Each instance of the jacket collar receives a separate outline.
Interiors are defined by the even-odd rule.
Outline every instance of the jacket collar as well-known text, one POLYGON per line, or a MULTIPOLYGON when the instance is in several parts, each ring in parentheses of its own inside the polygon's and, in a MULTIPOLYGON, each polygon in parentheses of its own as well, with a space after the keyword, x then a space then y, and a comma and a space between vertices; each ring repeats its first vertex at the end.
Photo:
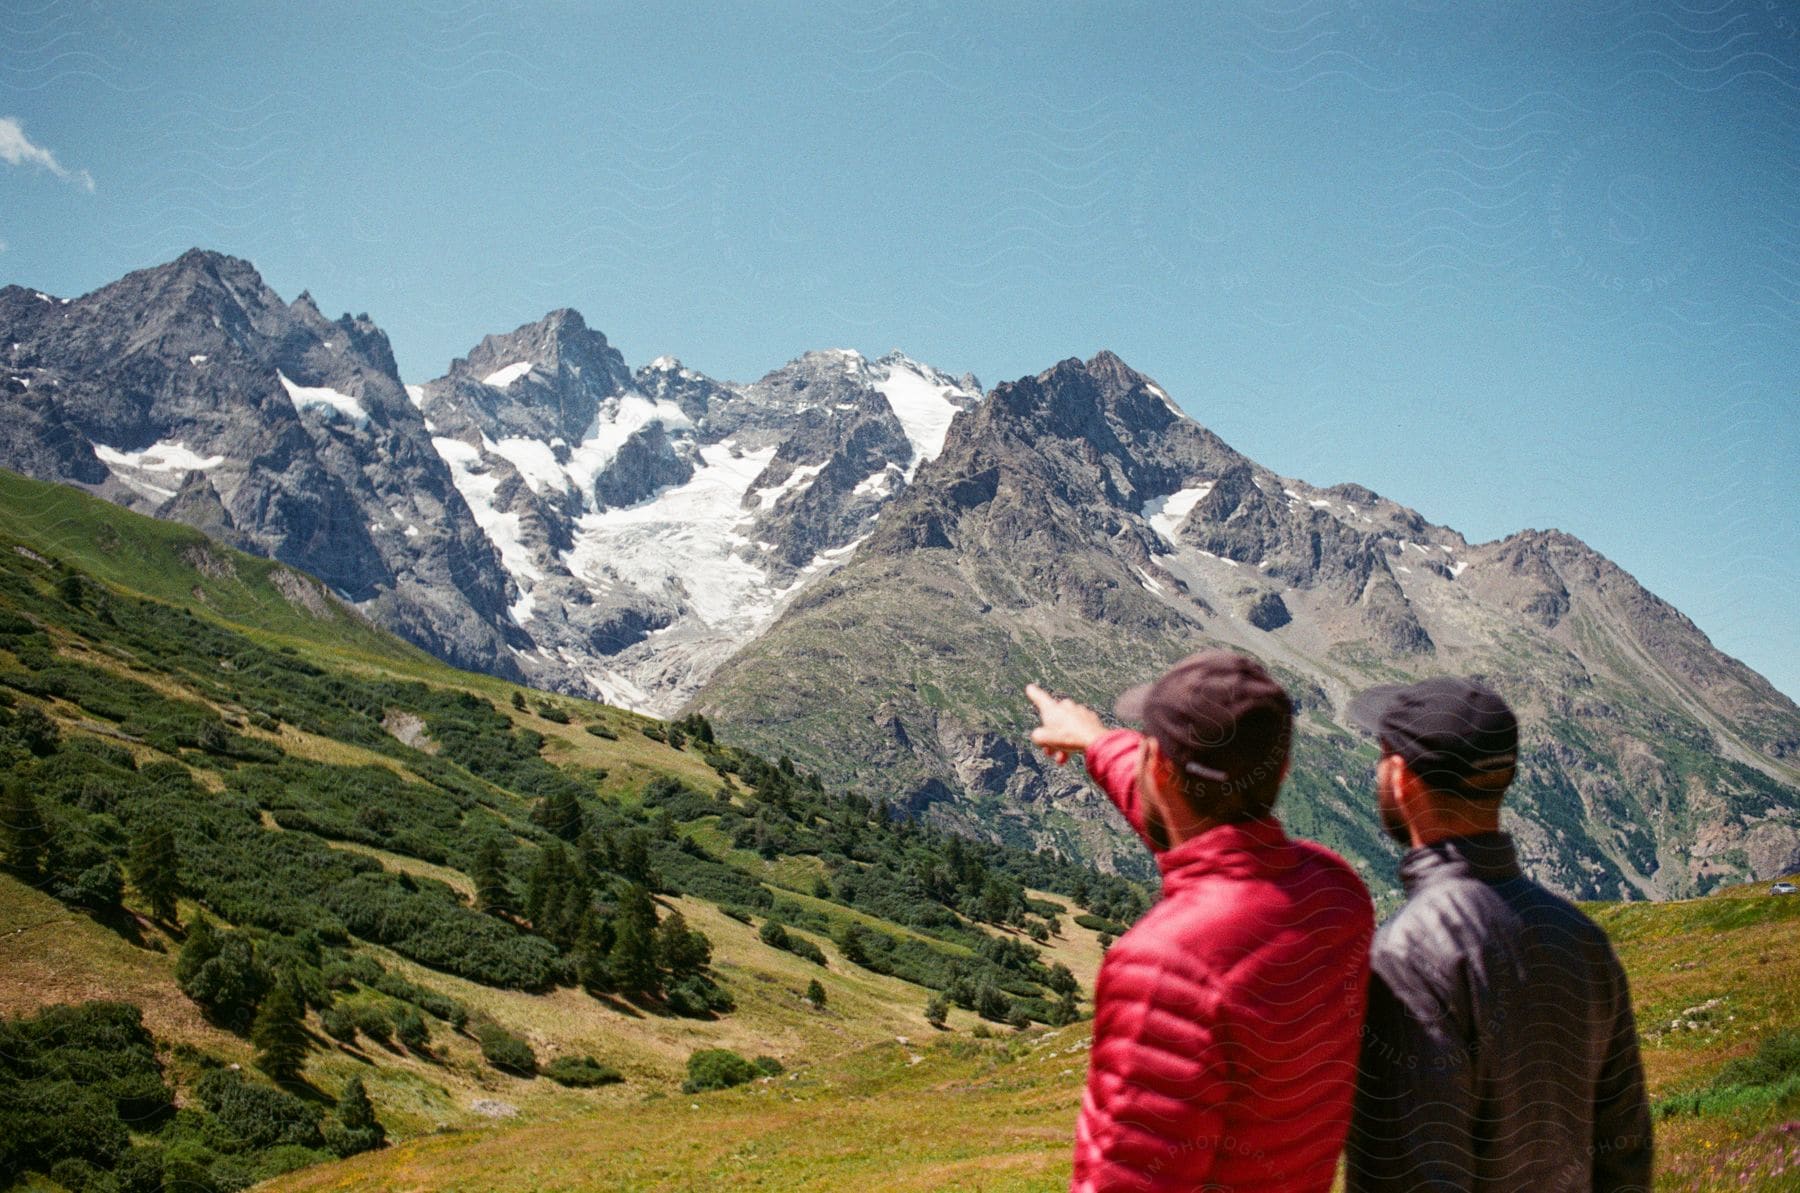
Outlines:
POLYGON ((1271 817, 1218 825, 1155 855, 1163 880, 1164 893, 1169 893, 1198 878, 1214 874, 1237 878, 1248 877, 1271 866, 1270 853, 1289 843, 1279 819, 1271 817))
POLYGON ((1498 883, 1523 876, 1512 839, 1507 833, 1496 832, 1469 836, 1449 838, 1410 850, 1402 860, 1399 874, 1409 895, 1424 885, 1450 878, 1469 878, 1488 883, 1498 883))

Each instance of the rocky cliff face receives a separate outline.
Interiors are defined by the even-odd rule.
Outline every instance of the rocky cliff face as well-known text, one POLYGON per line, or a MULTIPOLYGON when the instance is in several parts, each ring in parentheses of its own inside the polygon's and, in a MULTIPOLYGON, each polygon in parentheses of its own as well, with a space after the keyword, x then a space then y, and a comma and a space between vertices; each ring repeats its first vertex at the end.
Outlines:
POLYGON ((506 604, 506 581, 487 538, 476 525, 399 383, 387 338, 364 317, 327 320, 305 293, 289 305, 270 290, 247 262, 197 250, 164 267, 141 271, 79 299, 61 299, 11 286, 0 294, 0 464, 37 477, 82 485, 132 509, 190 522, 223 540, 309 570, 380 621, 433 652, 463 665, 515 676, 508 634, 496 621, 506 604))
POLYGON ((1301 708, 1295 765, 1281 810, 1292 829, 1327 840, 1359 864, 1377 889, 1389 887, 1393 850, 1373 829, 1372 746, 1342 719, 1349 698, 1370 684, 1450 672, 1482 674, 1514 701, 1526 726, 1526 762, 1508 814, 1536 874, 1557 888, 1581 896, 1673 895, 1800 865, 1800 770, 1793 762, 1800 711, 1618 568, 1566 534, 1532 531, 1480 545, 1358 485, 1318 488, 1259 467, 1182 414, 1153 383, 1105 352, 999 388, 952 427, 944 451, 889 508, 853 561, 794 601, 776 623, 715 674, 694 704, 749 740, 783 745, 837 780, 891 793, 923 813, 969 830, 1078 851, 1130 870, 1144 858, 1080 775, 1048 767, 1024 744, 1031 719, 1019 688, 1034 679, 1107 708, 1116 692, 1193 650, 1220 644, 1257 654, 1284 680, 1301 708))

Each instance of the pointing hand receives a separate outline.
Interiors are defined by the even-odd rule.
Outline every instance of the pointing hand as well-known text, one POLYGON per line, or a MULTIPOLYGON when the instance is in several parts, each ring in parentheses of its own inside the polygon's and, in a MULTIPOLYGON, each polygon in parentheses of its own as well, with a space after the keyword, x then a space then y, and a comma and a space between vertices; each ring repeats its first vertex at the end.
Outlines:
POLYGON ((1106 730, 1098 715, 1092 709, 1073 700, 1053 696, 1032 682, 1026 686, 1025 693, 1032 702, 1040 718, 1041 725, 1032 731, 1030 739, 1058 765, 1064 764, 1071 753, 1083 752, 1106 730))

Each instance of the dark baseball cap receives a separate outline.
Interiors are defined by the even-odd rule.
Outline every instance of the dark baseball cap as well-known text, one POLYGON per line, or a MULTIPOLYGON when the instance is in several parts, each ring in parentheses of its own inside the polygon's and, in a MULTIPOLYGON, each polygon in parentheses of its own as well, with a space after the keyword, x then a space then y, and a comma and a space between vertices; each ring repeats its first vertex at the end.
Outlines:
POLYGON ((1127 690, 1114 704, 1120 720, 1141 722, 1171 761, 1189 774, 1207 781, 1249 785, 1279 783, 1280 764, 1286 760, 1292 725, 1292 702, 1283 688, 1251 657, 1214 649, 1184 658, 1156 681, 1127 690))
POLYGON ((1369 689, 1354 699, 1348 709, 1349 720, 1377 736, 1383 750, 1398 753, 1414 773, 1435 788, 1478 798, 1497 798, 1510 785, 1517 761, 1518 729, 1514 714, 1497 692, 1477 681, 1456 677, 1437 677, 1409 685, 1387 685, 1369 689))

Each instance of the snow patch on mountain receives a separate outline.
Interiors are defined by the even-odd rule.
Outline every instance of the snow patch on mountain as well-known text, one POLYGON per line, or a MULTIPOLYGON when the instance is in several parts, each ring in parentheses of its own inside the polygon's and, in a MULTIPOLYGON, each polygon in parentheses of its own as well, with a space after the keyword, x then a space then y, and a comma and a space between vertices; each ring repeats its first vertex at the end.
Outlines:
POLYGON ((683 602, 708 626, 761 626, 774 614, 775 596, 766 571, 737 553, 749 543, 739 527, 745 520, 742 502, 752 483, 774 456, 775 447, 742 453, 727 441, 700 449, 700 465, 687 483, 662 490, 653 499, 628 507, 585 514, 577 523, 575 546, 563 557, 569 572, 599 588, 622 582, 643 592, 664 595, 683 602))
POLYGON ((892 465, 885 465, 857 484, 852 491, 853 496, 866 496, 887 497, 895 490, 897 478, 904 474, 892 465))
POLYGON ((534 494, 540 494, 551 489, 567 491, 571 486, 570 475, 557 460, 554 449, 549 445, 534 439, 518 437, 503 438, 492 444, 491 450, 511 463, 534 494))
POLYGON ((754 508, 762 510, 773 509, 783 497, 794 492, 803 492, 814 481, 825 464, 796 466, 780 484, 755 490, 754 508))
POLYGON ((1198 502, 1212 490, 1213 484, 1208 482, 1201 485, 1185 488, 1167 496, 1149 501, 1142 507, 1141 515, 1162 538, 1174 544, 1176 531, 1198 502))
POLYGON ((532 370, 533 364, 529 361, 522 361, 509 365, 490 373, 481 379, 483 384, 495 388, 505 389, 532 370))
POLYGON ((930 376, 927 369, 902 356, 888 363, 886 375, 875 382, 875 388, 886 397, 908 439, 914 446, 914 456, 908 472, 908 479, 922 461, 934 458, 941 452, 950 423, 969 398, 960 386, 939 374, 930 376))
POLYGON ((137 452, 124 452, 99 443, 93 444, 94 454, 112 469, 125 468, 140 471, 170 473, 185 473, 191 470, 208 471, 225 463, 225 457, 217 454, 203 457, 188 448, 181 441, 163 441, 137 452))
POLYGON ((329 387, 313 387, 297 385, 278 370, 277 377, 288 394, 297 414, 312 409, 324 410, 330 415, 342 415, 361 425, 366 425, 370 419, 367 411, 358 399, 329 387))
POLYGON ((660 422, 667 431, 692 427, 692 422, 676 403, 665 399, 653 400, 633 391, 608 400, 602 404, 581 443, 572 450, 566 474, 572 483, 583 492, 591 509, 600 505, 593 493, 595 478, 610 465, 626 441, 634 434, 652 422, 660 422))
POLYGON ((542 580, 542 573, 532 560, 531 552, 522 535, 519 514, 499 510, 494 503, 500 479, 483 464, 481 450, 460 440, 437 436, 432 441, 434 448, 450 468, 453 481, 479 526, 500 553, 502 564, 522 589, 524 579, 542 580))

